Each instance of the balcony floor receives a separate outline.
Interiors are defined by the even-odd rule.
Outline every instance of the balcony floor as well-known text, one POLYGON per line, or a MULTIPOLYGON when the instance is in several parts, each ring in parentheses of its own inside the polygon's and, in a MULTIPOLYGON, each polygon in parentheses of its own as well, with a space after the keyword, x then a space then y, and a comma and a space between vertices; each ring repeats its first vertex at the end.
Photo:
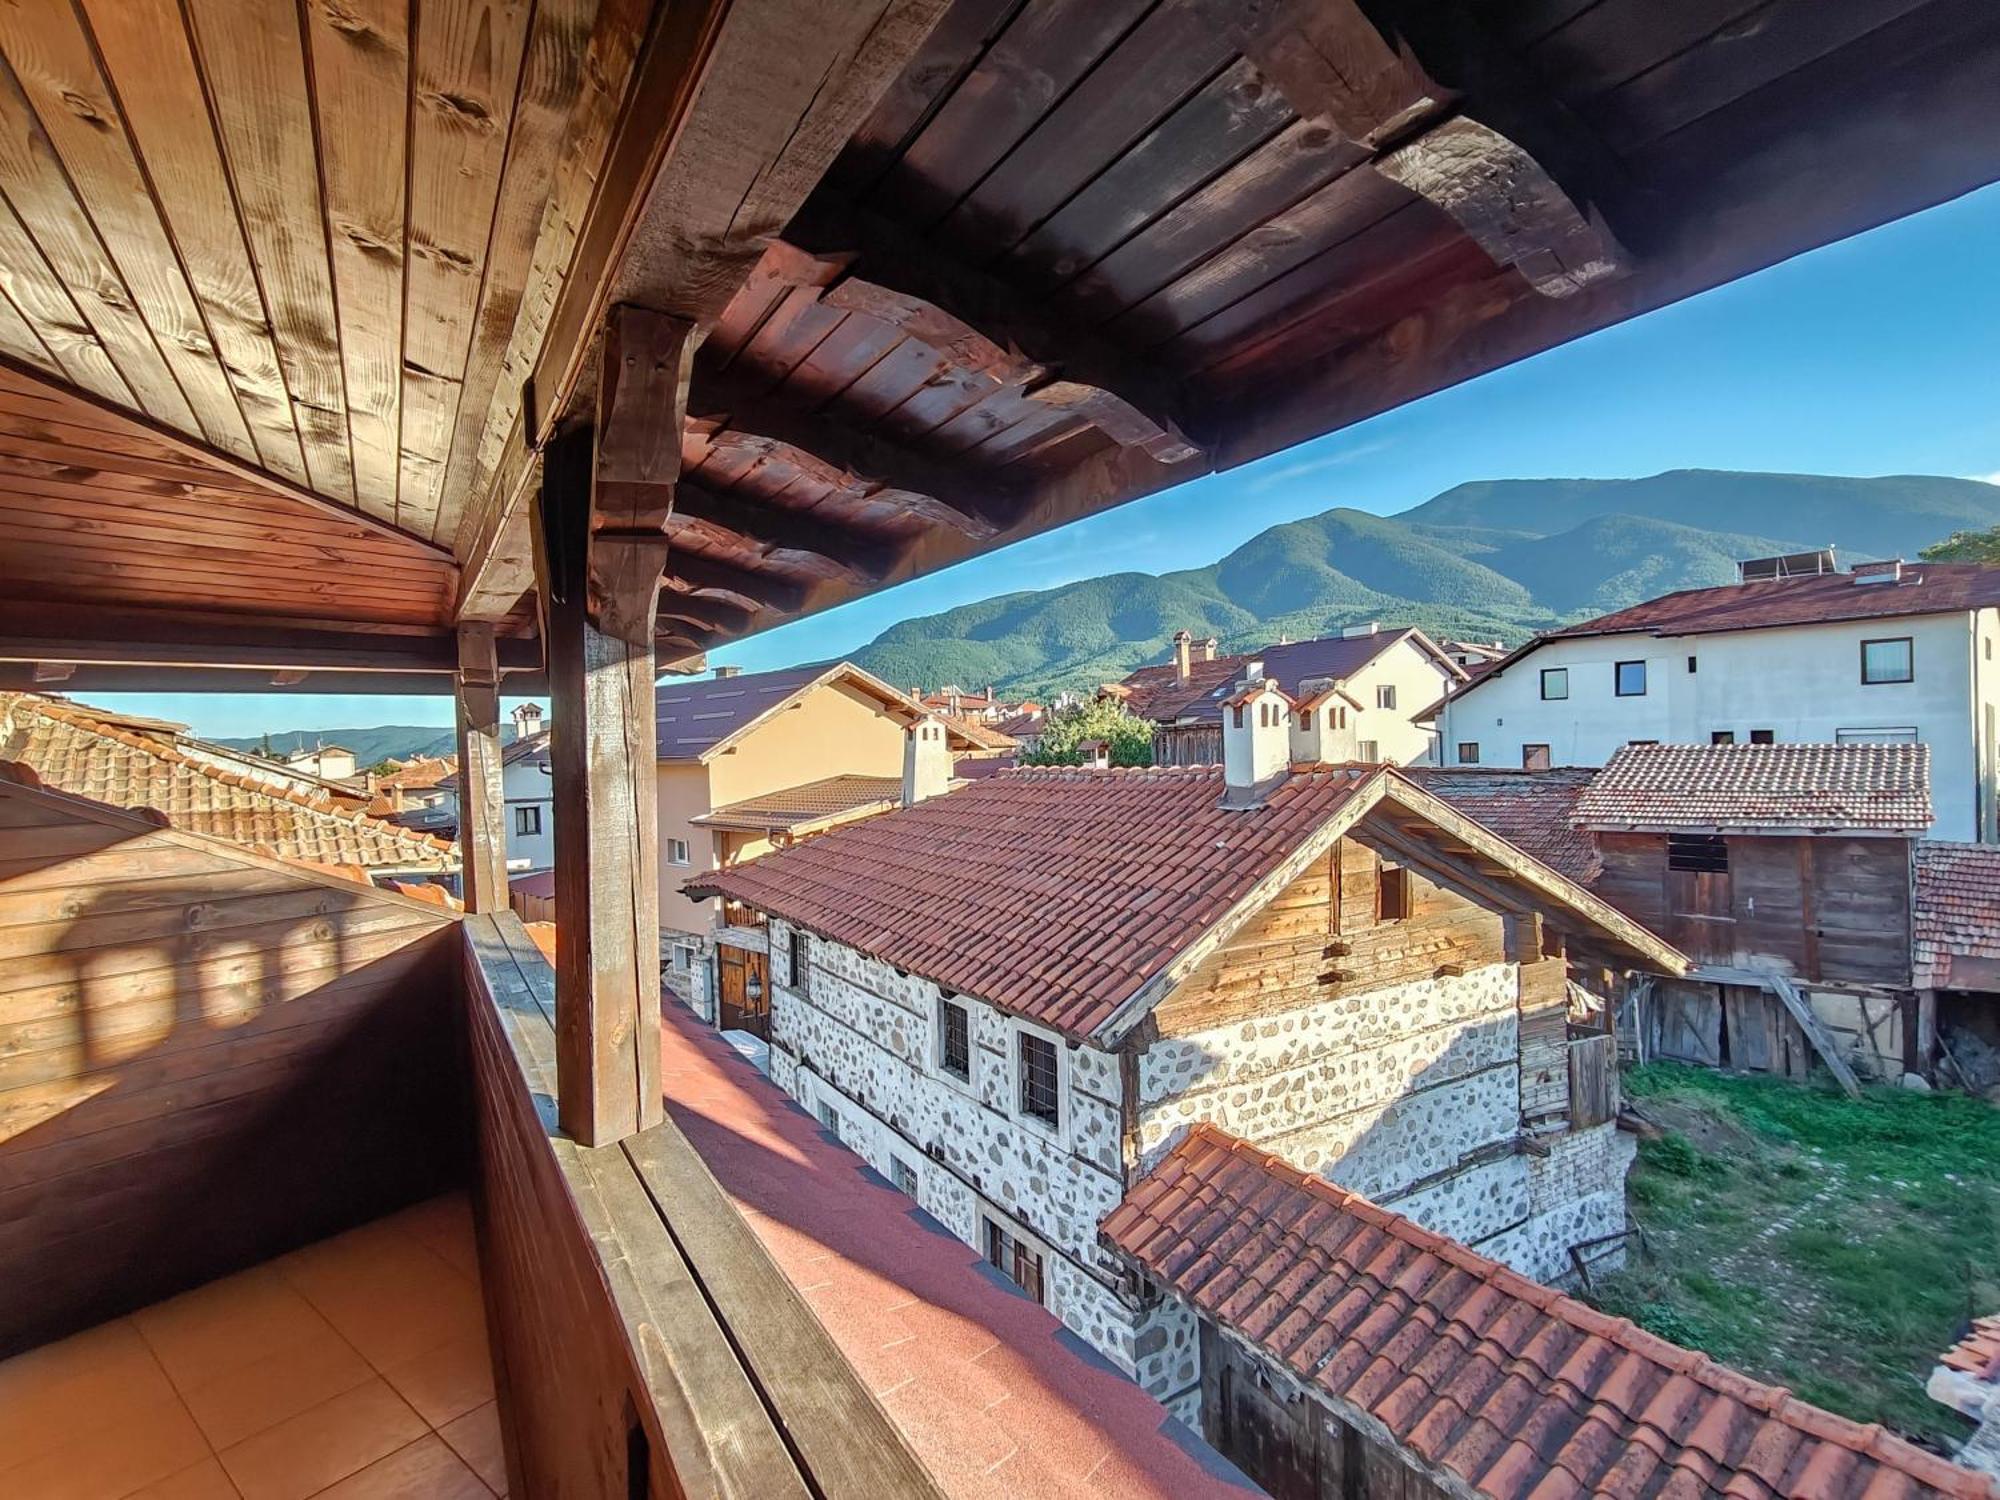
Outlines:
POLYGON ((488 1500, 506 1487, 469 1207, 456 1194, 417 1206, 0 1363, 0 1495, 20 1500, 370 1500, 388 1496, 488 1500))

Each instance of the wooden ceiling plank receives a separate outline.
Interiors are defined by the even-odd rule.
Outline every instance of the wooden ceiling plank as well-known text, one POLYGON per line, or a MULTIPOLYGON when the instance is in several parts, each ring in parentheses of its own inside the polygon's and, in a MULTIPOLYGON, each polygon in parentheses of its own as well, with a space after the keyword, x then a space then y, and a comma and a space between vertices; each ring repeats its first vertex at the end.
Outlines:
POLYGON ((320 565, 349 566, 359 571, 432 579, 450 576, 450 564, 402 549, 368 535, 356 536, 328 522, 290 530, 270 524, 255 512, 240 511, 223 498, 181 501, 183 512, 162 501, 136 507, 123 497, 51 502, 24 483, 16 490, 13 480, 0 479, 0 528, 57 531, 143 541, 169 553, 206 519, 208 525, 201 529, 201 545, 235 549, 244 553, 310 557, 320 565))
POLYGON ((403 398, 398 526, 429 537, 438 531, 445 476, 483 281, 533 0, 433 0, 416 8, 406 300, 402 364, 403 398))
MULTIPOLYGON (((452 438, 445 454, 439 508, 430 533, 434 540, 454 545, 467 497, 476 479, 477 448, 491 416, 504 358, 512 341, 551 197, 558 183, 557 168, 572 112, 582 93, 584 54, 598 7, 597 0, 537 0, 525 47, 478 302, 456 407, 452 438)), ((517 383, 499 402, 509 410, 520 401, 517 383)))
POLYGON ((132 404, 135 398, 96 334, 5 198, 0 198, 0 286, 31 326, 39 343, 53 356, 62 378, 114 403, 132 404))
POLYGON ((240 557, 225 552, 209 558, 177 551, 172 564, 145 561, 153 552, 108 553, 91 545, 68 547, 23 542, 16 536, 10 540, 10 588, 38 578, 65 587, 95 579, 119 586, 129 582, 167 591, 195 603, 219 592, 233 601, 314 599, 338 613, 343 601, 418 621, 437 621, 450 593, 445 579, 407 584, 388 580, 359 584, 310 566, 258 568, 247 575, 240 557))
MULTIPOLYGON (((0 47, 14 66, 19 84, 66 173, 74 195, 89 217, 209 440, 297 483, 305 474, 273 355, 254 333, 263 321, 231 323, 231 303, 218 305, 218 325, 211 328, 137 158, 126 120, 103 79, 77 13, 68 5, 0 10, 0 47), (217 346, 218 337, 231 362, 242 362, 242 389, 232 382, 217 346)), ((178 39, 160 35, 155 42, 166 59, 186 42, 176 11, 173 20, 178 39)), ((208 205, 208 213, 234 215, 227 199, 208 205)), ((220 289, 227 267, 208 266, 220 289)))
MULTIPOLYGON (((30 606, 0 598, 0 661, 68 660, 84 664, 213 666, 220 662, 244 668, 452 672, 456 666, 455 637, 449 632, 383 623, 355 625, 313 617, 273 615, 252 619, 200 610, 107 609, 47 602, 30 606)), ((497 643, 503 668, 519 669, 539 663, 538 643, 504 639, 497 643)))
MULTIPOLYGON (((195 44, 252 258, 271 316, 272 332, 313 487, 352 505, 356 494, 338 321, 323 208, 303 35, 297 8, 281 5, 243 5, 237 0, 186 0, 195 44)), ((123 4, 123 0, 92 0, 98 6, 123 4)))
POLYGON ((175 459, 171 454, 155 456, 160 450, 147 451, 146 444, 132 443, 128 452, 108 445, 101 435, 17 416, 0 410, 0 469, 21 472, 55 473, 74 469, 95 469, 214 492, 247 495, 263 494, 255 484, 224 472, 175 459))
POLYGON ((407 0, 343 0, 342 5, 307 5, 307 43, 339 334, 344 397, 357 505, 392 526, 398 513, 406 254, 405 235, 410 23, 407 0))
POLYGON ((97 336, 139 408, 162 423, 205 441, 203 430, 122 279, 72 192, 56 157, 11 69, 0 61, 0 189, 68 293, 84 322, 97 336))
POLYGON ((43 370, 55 378, 63 378, 64 372, 48 348, 11 298, 0 295, 0 351, 43 370))

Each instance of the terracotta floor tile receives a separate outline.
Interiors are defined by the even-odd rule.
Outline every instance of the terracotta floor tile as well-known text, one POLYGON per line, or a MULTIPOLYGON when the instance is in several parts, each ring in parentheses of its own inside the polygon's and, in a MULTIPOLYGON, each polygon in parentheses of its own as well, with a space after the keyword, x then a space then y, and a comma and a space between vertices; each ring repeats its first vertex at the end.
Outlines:
POLYGON ((220 1452, 222 1463, 245 1500, 302 1500, 355 1473, 425 1434, 425 1424, 379 1377, 220 1452))
POLYGON ((280 1269, 286 1280, 379 1370, 385 1370, 460 1337, 484 1333, 484 1314, 477 1286, 410 1235, 386 1226, 371 1225, 287 1259, 280 1269))
POLYGON ((327 1325, 307 1300, 268 1267, 260 1266, 206 1285, 133 1314, 133 1320, 178 1389, 203 1384, 240 1367, 284 1352, 326 1332, 327 1325))
POLYGON ((320 1493, 314 1500, 490 1500, 492 1492, 439 1436, 431 1433, 320 1493))
POLYGON ((208 1456, 207 1444, 178 1398, 171 1395, 147 1407, 122 1414, 115 1428, 92 1432, 17 1465, 0 1469, 0 1495, 12 1500, 117 1500, 142 1487, 186 1470, 208 1456))
POLYGON ((507 1483, 503 1443, 496 1403, 490 1402, 440 1429, 440 1434, 452 1448, 496 1494, 505 1494, 507 1483))
POLYGON ((439 1428, 495 1398, 491 1353, 485 1332, 456 1339, 382 1372, 391 1385, 433 1428, 439 1428))
POLYGON ((95 1432, 115 1427, 175 1398, 171 1382, 130 1320, 120 1319, 25 1353, 0 1364, 0 1468, 20 1464, 95 1432))
POLYGON ((469 1198, 463 1193, 455 1193, 412 1206, 391 1217, 390 1221, 410 1234, 427 1248, 472 1280, 478 1281, 479 1271, 474 1222, 469 1198))
POLYGON ((181 1395, 211 1446, 220 1451, 367 1382, 376 1373, 355 1349, 324 1325, 305 1339, 278 1352, 237 1367, 204 1382, 182 1388, 181 1395))
POLYGON ((193 1467, 134 1493, 126 1500, 240 1500, 239 1493, 216 1458, 209 1457, 193 1467))

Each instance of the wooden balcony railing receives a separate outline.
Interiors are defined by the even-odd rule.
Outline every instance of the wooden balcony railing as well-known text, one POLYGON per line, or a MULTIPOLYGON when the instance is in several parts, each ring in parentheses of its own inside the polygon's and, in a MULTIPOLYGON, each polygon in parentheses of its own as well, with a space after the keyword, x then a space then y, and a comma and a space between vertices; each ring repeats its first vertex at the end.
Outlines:
POLYGON ((556 1130, 555 974, 511 912, 464 919, 465 973, 477 1115, 480 1242, 502 1405, 512 1429, 510 1491, 530 1495, 805 1497, 924 1497, 938 1494, 928 1474, 671 1120, 604 1147, 582 1148, 556 1130))

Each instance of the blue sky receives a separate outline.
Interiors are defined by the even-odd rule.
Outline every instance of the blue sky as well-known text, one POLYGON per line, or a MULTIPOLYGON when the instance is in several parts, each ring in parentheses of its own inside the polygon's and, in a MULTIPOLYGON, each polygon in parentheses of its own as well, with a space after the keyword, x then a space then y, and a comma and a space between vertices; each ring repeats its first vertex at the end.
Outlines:
MULTIPOLYGON (((1672 468, 1701 467, 1860 475, 1913 472, 2000 478, 2000 280, 1992 274, 1992 247, 2000 242, 2000 185, 1562 347, 1269 459, 1132 504, 739 644, 713 657, 754 670, 848 653, 895 622, 1006 592, 1049 587, 1110 571, 1164 571, 1211 562, 1266 527, 1339 505, 1391 515, 1465 480, 1519 477, 1637 477, 1672 468)), ((188 722, 204 734, 239 735, 296 728, 450 723, 448 699, 306 695, 98 695, 98 701, 188 722)))

